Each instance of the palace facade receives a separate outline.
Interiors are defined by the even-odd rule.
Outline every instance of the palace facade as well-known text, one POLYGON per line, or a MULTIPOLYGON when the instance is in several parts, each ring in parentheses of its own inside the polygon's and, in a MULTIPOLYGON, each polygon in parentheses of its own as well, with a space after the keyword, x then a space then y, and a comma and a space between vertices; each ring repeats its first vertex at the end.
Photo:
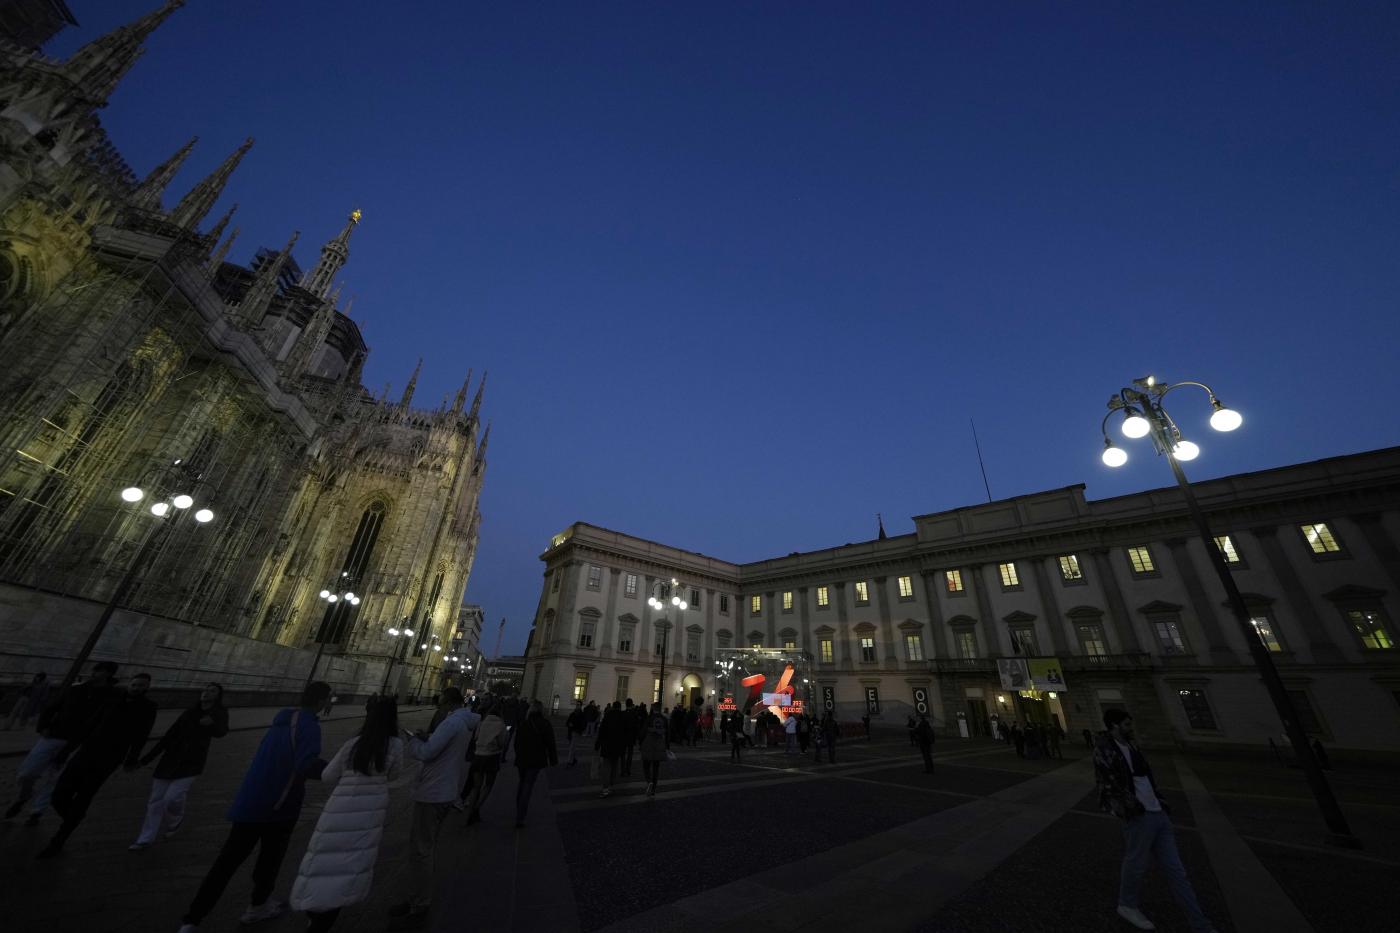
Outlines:
MULTIPOLYGON (((1177 488, 1089 501, 1079 485, 914 518, 915 533, 745 564, 731 563, 579 522, 555 537, 543 555, 544 583, 527 652, 525 693, 567 706, 572 699, 713 703, 722 689, 716 663, 726 649, 759 646, 809 654, 816 702, 832 702, 839 717, 875 716, 899 723, 919 708, 950 734, 985 734, 992 718, 1057 721, 1072 734, 1099 728, 1105 707, 1128 707, 1146 739, 1157 744, 1258 746, 1281 741, 1281 726, 1177 488), (657 612, 647 598, 674 578, 688 607, 657 612)), ((1400 447, 1200 482, 1195 486, 1224 556, 1251 610, 1253 634, 1269 648, 1306 729, 1328 744, 1350 749, 1400 751, 1400 545, 1400 447)))
MULTIPOLYGON (((368 349, 340 294, 340 278, 361 213, 353 210, 304 275, 293 259, 295 232, 280 250, 261 250, 248 267, 230 261, 236 205, 215 213, 253 140, 242 141, 212 172, 179 195, 169 193, 197 142, 190 139, 141 178, 129 168, 101 128, 100 112, 141 53, 144 40, 183 4, 171 3, 90 43, 64 62, 0 41, 0 309, 0 474, 0 679, 19 679, 38 669, 60 676, 106 604, 116 598, 120 609, 93 655, 151 671, 160 687, 217 679, 236 691, 296 690, 313 671, 348 693, 378 689, 396 645, 386 629, 410 621, 429 645, 453 632, 477 548, 488 434, 480 422, 485 378, 432 408, 415 407, 416 370, 399 398, 372 394, 360 383, 368 349), (188 521, 195 510, 208 508, 212 521, 188 521), (161 519, 150 512, 160 502, 175 503, 161 519)), ((429 683, 440 679, 441 658, 415 644, 390 689, 411 692, 408 674, 427 664, 429 683)))

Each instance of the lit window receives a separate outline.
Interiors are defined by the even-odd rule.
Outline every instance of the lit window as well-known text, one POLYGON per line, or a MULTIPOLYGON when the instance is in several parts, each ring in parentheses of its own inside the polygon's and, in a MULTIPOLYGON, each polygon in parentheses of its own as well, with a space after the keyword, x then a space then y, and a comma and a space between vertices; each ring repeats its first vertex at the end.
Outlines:
POLYGON ((910 633, 905 635, 906 649, 908 660, 912 662, 923 661, 922 635, 915 633, 910 633))
POLYGON ((661 694, 661 680, 658 678, 654 678, 653 687, 653 703, 660 702, 661 694))
POLYGON ((1394 649, 1395 644, 1385 625, 1385 621, 1379 609, 1363 609, 1347 610, 1346 617, 1366 648, 1376 650, 1394 649))
POLYGON ((1164 654, 1182 654, 1187 653, 1186 643, 1179 622, 1175 620, 1167 620, 1154 622, 1154 630, 1160 647, 1164 654))
POLYGON ((575 676, 574 681, 573 700, 585 700, 587 696, 589 677, 587 672, 578 672, 575 676))
POLYGON ((588 569, 587 585, 588 589, 596 590, 601 588, 601 567, 590 565, 588 569))
POLYGON ((1178 694, 1190 728, 1194 730, 1217 731, 1216 722, 1208 702, 1204 691, 1199 689, 1181 689, 1178 694))
POLYGON ((793 607, 793 593, 790 591, 785 591, 782 595, 782 607, 783 611, 788 612, 792 611, 793 607))
POLYGON ((1214 540, 1222 556, 1227 564, 1241 564, 1241 559, 1237 549, 1232 539, 1229 535, 1223 535, 1219 536, 1215 536, 1214 540))
POLYGON ((816 591, 817 606, 820 608, 829 606, 829 590, 827 586, 819 586, 816 591))
POLYGON ((898 579, 899 597, 902 599, 913 599, 913 593, 912 580, 910 576, 900 576, 898 579))
POLYGON ((1130 565, 1134 574, 1143 575, 1155 573, 1156 569, 1149 547, 1145 546, 1134 546, 1127 549, 1130 565))
POLYGON ((1281 652, 1283 648, 1274 631, 1272 620, 1266 616, 1254 616, 1250 621, 1261 641, 1270 652, 1281 652))
POLYGON ((956 634, 956 641, 960 658, 973 659, 977 657, 977 647, 975 633, 971 631, 963 631, 956 634))
POLYGON ((588 648, 592 647, 595 631, 595 623, 589 621, 581 622, 580 630, 579 647, 588 648))
POLYGON ((762 597, 759 595, 753 595, 751 598, 751 611, 753 615, 757 615, 761 613, 762 609, 762 597))
POLYGON ((1341 552, 1341 547, 1329 526, 1325 523, 1302 524, 1300 528, 1312 552, 1318 555, 1341 552))
POLYGON ((1077 556, 1078 555, 1062 555, 1058 559, 1061 576, 1063 581, 1068 582, 1083 580, 1083 574, 1077 556))
POLYGON ((832 663, 834 658, 833 643, 832 639, 828 638, 824 638, 819 641, 819 652, 821 663, 832 663))
POLYGON ((862 636, 860 640, 861 659, 865 662, 872 662, 876 660, 874 639, 870 636, 862 636))
POLYGON ((699 633, 688 633, 686 650, 688 662, 694 662, 699 660, 700 652, 700 637, 699 633))
POLYGON ((856 603, 865 603, 869 601, 869 596, 868 583, 865 581, 857 581, 855 585, 856 603))
POLYGON ((763 639, 763 633, 756 631, 754 631, 749 633, 748 639, 751 647, 756 649, 762 647, 763 639))
POLYGON ((721 594, 720 599, 720 612, 723 614, 727 614, 729 610, 729 598, 728 594, 721 594))
POLYGON ((638 583, 638 575, 628 573, 625 578, 625 595, 629 597, 634 597, 637 595, 638 583))
POLYGON ((964 584, 960 570, 949 570, 945 572, 945 577, 947 592, 952 593, 960 593, 964 592, 964 584))
POLYGON ((1107 655, 1102 626, 1096 623, 1085 623, 1077 626, 1077 631, 1083 655, 1097 657, 1107 655))
POLYGON ((783 648, 789 650, 794 650, 796 647, 795 639, 789 637, 784 639, 783 644, 783 648))
POLYGON ((1014 588, 1020 585, 1019 578, 1015 564, 1013 562, 999 563, 999 571, 1002 588, 1007 589, 1014 588))

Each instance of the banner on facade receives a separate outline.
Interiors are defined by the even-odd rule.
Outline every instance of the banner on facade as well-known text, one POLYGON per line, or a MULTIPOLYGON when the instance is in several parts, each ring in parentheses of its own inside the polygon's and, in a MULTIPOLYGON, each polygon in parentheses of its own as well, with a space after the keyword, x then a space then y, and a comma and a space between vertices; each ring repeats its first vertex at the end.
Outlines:
POLYGON ((867 686, 865 689, 865 696, 867 713, 873 715, 879 715, 880 711, 880 702, 878 692, 878 688, 874 686, 867 686))
POLYGON ((1017 658, 1005 658, 996 660, 1002 688, 1008 690, 1021 690, 1030 688, 1031 683, 1026 660, 1017 658))
POLYGON ((1028 663, 1029 675, 1033 689, 1044 691, 1062 691, 1067 692, 1067 686, 1059 659, 1054 657, 1030 659, 1028 663))
POLYGON ((823 709, 827 711, 834 711, 835 707, 835 690, 834 686, 827 685, 821 687, 822 697, 823 709))
POLYGON ((916 714, 921 715, 925 715, 929 714, 928 687, 913 687, 913 697, 916 714))

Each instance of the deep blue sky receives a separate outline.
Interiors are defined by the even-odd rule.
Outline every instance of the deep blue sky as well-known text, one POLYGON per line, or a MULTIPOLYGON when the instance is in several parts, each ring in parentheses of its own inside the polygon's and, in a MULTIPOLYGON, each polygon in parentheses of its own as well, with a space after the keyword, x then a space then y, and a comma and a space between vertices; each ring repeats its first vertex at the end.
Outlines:
MULTIPOLYGON (((193 0, 154 36, 104 116, 119 149, 141 174, 195 133, 202 139, 176 188, 193 183, 248 134, 259 140, 225 196, 241 203, 238 260, 300 228, 303 266, 356 205, 365 211, 344 276, 371 349, 366 384, 401 389, 419 354, 426 358, 417 401, 431 408, 472 368, 491 370, 485 412, 494 421, 481 548, 467 597, 509 621, 505 651, 522 649, 539 593, 540 555, 551 534, 580 519, 740 562, 871 538, 878 510, 892 535, 913 530, 909 516, 985 500, 967 422, 975 415, 996 498, 1084 482, 1092 499, 1168 484, 1167 468, 1138 445, 1128 466, 1113 474, 1098 462, 1103 401, 1122 383, 1144 373, 1209 381, 1247 420, 1233 436, 1207 436, 1205 400, 1182 398, 1173 411, 1205 449, 1191 471, 1202 478, 1400 443, 1392 400, 1400 390, 1400 5, 1388 2, 1312 4, 932 3, 385 3, 380 0, 193 0)), ((82 25, 53 43, 56 54, 155 5, 157 0, 70 0, 82 25)))

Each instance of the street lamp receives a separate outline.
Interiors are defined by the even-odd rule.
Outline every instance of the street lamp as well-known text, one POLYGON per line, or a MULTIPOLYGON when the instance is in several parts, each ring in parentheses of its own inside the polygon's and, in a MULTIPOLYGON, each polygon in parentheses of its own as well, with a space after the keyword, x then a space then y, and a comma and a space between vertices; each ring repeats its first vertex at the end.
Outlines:
POLYGON ((672 578, 669 586, 658 580, 653 586, 653 595, 649 596, 648 603, 652 609, 664 613, 663 638, 660 663, 659 687, 656 693, 656 702, 660 702, 664 695, 665 666, 670 623, 669 606, 684 611, 688 606, 687 602, 679 595, 681 590, 678 579, 672 578))
POLYGON ((1186 438, 1163 406, 1164 397, 1173 390, 1190 385, 1207 393, 1213 411, 1208 422, 1215 431, 1227 432, 1237 429, 1243 422, 1241 414, 1226 407, 1209 387, 1200 382, 1160 383, 1150 376, 1138 379, 1111 397, 1100 429, 1104 439, 1103 462, 1112 468, 1125 464, 1128 455, 1110 441, 1107 428, 1109 419, 1122 413, 1121 432, 1131 439, 1150 435, 1158 455, 1165 455, 1204 545, 1207 556, 1226 593, 1232 610, 1329 830, 1329 843, 1360 849, 1360 843, 1352 833, 1310 745, 1268 649, 1251 620, 1250 613, 1180 463, 1197 458, 1201 449, 1186 438))
MULTIPOLYGON (((140 546, 85 642, 76 655, 60 686, 61 690, 74 683, 117 608, 130 592, 139 573, 144 570, 147 560, 158 542, 163 542, 195 502, 192 496, 181 492, 168 501, 154 503, 147 511, 159 521, 148 528, 140 546)), ((148 494, 141 486, 130 486, 121 490, 119 494, 121 500, 131 505, 141 502, 148 494)), ((191 516, 198 525, 206 525, 214 519, 214 513, 206 507, 201 507, 191 516)), ((183 461, 177 459, 173 465, 179 467, 183 461)))
POLYGON ((331 623, 337 614, 337 610, 342 613, 351 612, 350 607, 357 607, 362 600, 350 589, 351 583, 350 571, 346 570, 340 573, 339 577, 332 586, 319 591, 318 598, 327 604, 317 641, 317 650, 306 681, 308 687, 313 680, 323 654, 327 638, 335 634, 331 623))
MULTIPOLYGON (((402 661, 415 635, 414 631, 406 625, 402 628, 392 626, 387 629, 387 633, 390 637, 398 642, 398 648, 391 651, 388 664, 387 663, 383 684, 381 688, 381 695, 386 693, 394 663, 402 661)), ((407 623, 407 618, 403 621, 407 623)))

